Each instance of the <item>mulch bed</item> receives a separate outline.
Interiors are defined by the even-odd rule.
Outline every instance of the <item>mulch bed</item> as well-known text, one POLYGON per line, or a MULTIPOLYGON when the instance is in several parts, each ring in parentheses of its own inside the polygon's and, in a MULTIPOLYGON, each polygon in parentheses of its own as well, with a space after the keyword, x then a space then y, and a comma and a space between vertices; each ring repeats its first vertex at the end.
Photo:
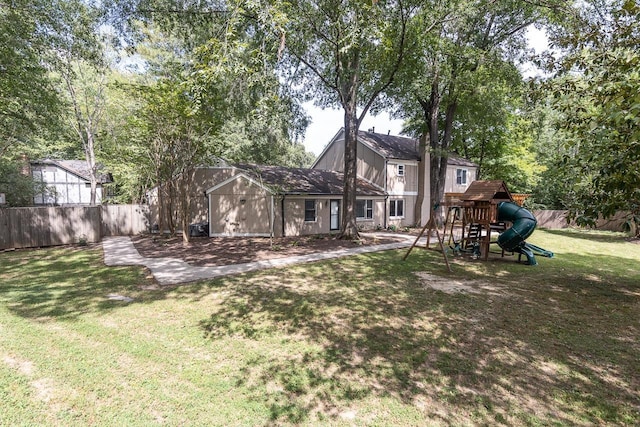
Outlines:
POLYGON ((330 251, 360 246, 393 243, 403 240, 401 237, 395 238, 384 237, 378 238, 371 235, 364 235, 360 241, 340 240, 330 236, 308 236, 275 238, 271 239, 258 237, 192 237, 190 244, 184 246, 181 237, 165 237, 145 235, 132 237, 133 244, 142 256, 151 258, 168 257, 181 259, 193 266, 217 266, 243 263, 330 251))

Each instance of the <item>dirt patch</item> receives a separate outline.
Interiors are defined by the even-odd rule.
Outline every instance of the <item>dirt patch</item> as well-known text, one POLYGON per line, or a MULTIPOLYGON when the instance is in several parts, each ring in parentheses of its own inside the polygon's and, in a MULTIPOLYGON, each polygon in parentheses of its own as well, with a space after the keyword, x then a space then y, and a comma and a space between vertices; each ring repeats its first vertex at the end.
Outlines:
POLYGON ((503 296, 507 294, 501 286, 500 286, 477 280, 466 280, 464 281, 437 276, 424 272, 416 272, 415 274, 419 277, 424 285, 430 288, 451 294, 459 293, 490 294, 488 295, 503 296))
POLYGON ((320 253, 361 246, 395 243, 404 240, 402 236, 394 237, 377 237, 373 235, 366 235, 359 241, 340 240, 330 236, 307 236, 276 238, 272 239, 257 237, 192 237, 190 245, 183 245, 181 237, 173 237, 165 238, 154 236, 145 235, 132 238, 134 245, 142 256, 151 258, 168 257, 181 259, 191 265, 198 266, 211 266, 230 265, 316 253, 320 253))

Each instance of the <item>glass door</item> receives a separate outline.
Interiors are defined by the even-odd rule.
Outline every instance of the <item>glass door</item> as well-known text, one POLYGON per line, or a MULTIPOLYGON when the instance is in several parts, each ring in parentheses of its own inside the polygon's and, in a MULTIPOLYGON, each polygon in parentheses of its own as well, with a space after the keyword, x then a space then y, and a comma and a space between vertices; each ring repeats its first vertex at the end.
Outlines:
POLYGON ((330 200, 330 230, 340 230, 340 200, 330 200))

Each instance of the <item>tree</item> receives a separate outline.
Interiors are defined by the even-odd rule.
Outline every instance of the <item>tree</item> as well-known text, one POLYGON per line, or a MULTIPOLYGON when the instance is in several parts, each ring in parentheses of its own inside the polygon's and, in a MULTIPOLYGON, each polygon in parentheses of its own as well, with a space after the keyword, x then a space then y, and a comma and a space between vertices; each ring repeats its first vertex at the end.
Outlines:
POLYGON ((231 161, 301 166, 310 162, 309 155, 305 151, 300 141, 309 120, 288 88, 279 78, 276 67, 279 57, 278 44, 266 19, 269 14, 264 5, 241 1, 224 3, 205 2, 187 3, 174 1, 140 0, 135 2, 115 0, 109 4, 115 18, 126 27, 136 31, 140 26, 131 25, 135 19, 142 20, 146 26, 143 32, 136 32, 137 48, 144 56, 148 75, 166 76, 183 72, 183 80, 194 98, 193 107, 218 118, 220 124, 214 135, 225 148, 221 155, 231 161))
MULTIPOLYGON (((401 89, 390 94, 399 105, 399 114, 413 123, 413 131, 421 135, 419 149, 423 159, 430 158, 430 164, 423 162, 424 167, 430 166, 430 196, 433 207, 437 207, 443 196, 448 156, 456 129, 456 118, 462 100, 475 91, 478 75, 484 76, 487 84, 497 75, 504 75, 504 70, 525 48, 524 29, 543 18, 542 7, 510 0, 491 1, 450 3, 450 17, 438 28, 439 34, 419 35, 408 63, 411 67, 403 69, 401 89)), ((416 212, 420 212, 426 190, 423 185, 424 168, 420 174, 416 212)))
POLYGON ((18 161, 7 160, 0 158, 0 193, 4 193, 6 197, 6 202, 8 206, 29 206, 33 205, 34 197, 37 193, 45 190, 35 182, 29 171, 28 165, 22 163, 29 160, 25 158, 18 161))
POLYGON ((59 100, 54 81, 49 73, 51 61, 51 50, 56 44, 56 34, 62 20, 54 11, 57 2, 34 0, 15 0, 10 3, 0 2, 0 69, 0 156, 6 154, 10 148, 18 144, 26 144, 33 134, 56 123, 59 109, 59 100))
POLYGON ((553 34, 554 43, 567 53, 552 64, 560 74, 547 85, 553 96, 553 106, 562 116, 562 122, 557 124, 567 136, 568 153, 562 162, 581 173, 575 175, 572 191, 576 193, 575 204, 570 207, 571 216, 583 224, 593 224, 600 216, 609 217, 621 210, 630 212, 629 221, 638 234, 640 221, 640 29, 637 24, 640 19, 640 8, 633 0, 603 4, 595 1, 585 3, 572 25, 558 29, 553 34))
POLYGON ((285 18, 272 20, 291 61, 287 64, 288 69, 299 70, 297 82, 307 96, 315 98, 317 104, 323 106, 340 106, 344 112, 345 149, 344 162, 343 211, 340 237, 353 239, 359 236, 355 218, 357 158, 357 135, 361 122, 379 98, 380 94, 392 84, 406 53, 408 23, 417 10, 411 3, 402 1, 376 1, 300 0, 280 6, 285 18))

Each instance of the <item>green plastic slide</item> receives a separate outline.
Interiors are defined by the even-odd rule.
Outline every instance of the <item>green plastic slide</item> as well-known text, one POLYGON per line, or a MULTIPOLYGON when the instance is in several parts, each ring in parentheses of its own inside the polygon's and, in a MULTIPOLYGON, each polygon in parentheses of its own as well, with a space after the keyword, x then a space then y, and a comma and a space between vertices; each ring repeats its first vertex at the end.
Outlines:
POLYGON ((527 264, 532 265, 537 265, 535 254, 551 258, 555 254, 537 246, 530 244, 525 241, 535 230, 537 223, 535 216, 529 211, 514 203, 508 202, 501 202, 498 206, 498 221, 507 221, 512 223, 512 226, 501 234, 498 238, 498 243, 500 247, 506 251, 524 254, 527 258, 527 264))

